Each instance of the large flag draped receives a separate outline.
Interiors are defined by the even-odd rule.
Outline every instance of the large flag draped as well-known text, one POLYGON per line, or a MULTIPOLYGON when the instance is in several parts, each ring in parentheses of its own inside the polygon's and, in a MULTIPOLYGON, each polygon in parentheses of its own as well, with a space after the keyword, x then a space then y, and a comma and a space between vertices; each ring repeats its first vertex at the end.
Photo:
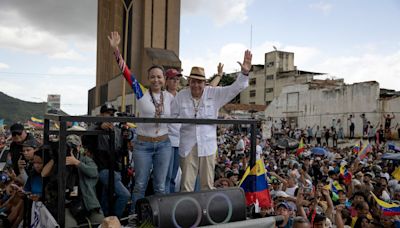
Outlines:
POLYGON ((371 193, 372 195, 376 201, 380 208, 383 214, 383 215, 388 216, 393 216, 400 215, 400 205, 393 203, 388 203, 384 201, 379 199, 372 191, 371 193))
POLYGON ((260 207, 264 208, 268 208, 272 207, 272 203, 265 174, 265 169, 262 158, 261 160, 257 160, 255 166, 250 169, 250 167, 247 168, 245 173, 240 183, 240 187, 245 191, 246 200, 246 204, 249 205, 254 204, 258 201, 260 207))

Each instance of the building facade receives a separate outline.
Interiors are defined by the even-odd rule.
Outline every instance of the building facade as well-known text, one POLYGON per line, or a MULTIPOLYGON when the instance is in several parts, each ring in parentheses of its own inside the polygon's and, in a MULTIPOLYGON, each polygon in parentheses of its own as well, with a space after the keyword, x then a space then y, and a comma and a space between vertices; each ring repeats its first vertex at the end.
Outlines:
POLYGON ((311 81, 315 75, 321 75, 321 73, 303 71, 297 70, 297 68, 294 64, 294 53, 275 50, 276 51, 269 52, 265 54, 265 60, 264 65, 253 65, 252 71, 250 72, 249 87, 240 93, 240 103, 246 104, 269 105, 274 98, 278 97, 281 92, 283 87, 290 85, 304 83, 311 81))
MULTIPOLYGON (((147 70, 150 66, 155 64, 164 66, 166 69, 171 68, 181 69, 181 62, 179 58, 180 12, 181 0, 175 0, 98 0, 98 16, 97 49, 96 86, 88 91, 88 114, 98 114, 100 106, 106 102, 112 103, 121 111, 121 102, 123 78, 117 65, 114 58, 113 51, 109 44, 107 36, 113 31, 120 32, 121 40, 120 48, 122 56, 126 57, 125 60, 141 84, 148 85, 147 70), (128 9, 129 3, 133 6, 127 11, 125 5, 128 9)), ((126 89, 126 98, 125 107, 127 112, 134 113, 135 109, 135 100, 132 94, 131 88, 127 84, 126 89)))
POLYGON ((324 126, 329 128, 335 123, 337 128, 337 122, 340 118, 345 135, 348 136, 350 123, 348 119, 350 115, 354 115, 355 127, 355 136, 358 137, 362 136, 362 120, 360 116, 364 112, 367 119, 375 126, 384 125, 384 115, 395 113, 396 118, 392 121, 393 133, 397 131, 397 124, 400 120, 400 93, 388 93, 387 91, 381 90, 378 83, 374 81, 357 83, 346 85, 343 80, 313 80, 312 82, 287 86, 283 88, 281 93, 267 108, 265 112, 265 116, 270 117, 279 124, 282 117, 289 123, 294 123, 295 126, 303 129, 309 126, 314 127, 315 133, 315 126, 320 126, 320 130, 324 126))

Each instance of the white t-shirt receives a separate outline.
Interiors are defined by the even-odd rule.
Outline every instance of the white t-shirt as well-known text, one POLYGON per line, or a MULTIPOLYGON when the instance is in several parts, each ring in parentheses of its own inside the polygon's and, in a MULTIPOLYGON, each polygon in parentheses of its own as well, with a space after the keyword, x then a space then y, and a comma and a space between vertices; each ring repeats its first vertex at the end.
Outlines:
MULTIPOLYGON (((161 136, 167 134, 168 134, 168 124, 142 123, 137 123, 137 134, 142 136, 153 137, 161 136)), ((139 117, 144 117, 155 118, 155 107, 152 101, 149 91, 147 91, 143 96, 143 97, 137 100, 139 115, 139 117)), ((171 103, 174 98, 170 93, 166 91, 162 91, 163 95, 163 111, 161 114, 161 118, 166 118, 170 117, 171 112, 170 111, 171 103)), ((160 93, 153 93, 154 98, 156 102, 160 102, 160 93)))
POLYGON ((256 160, 257 160, 261 159, 262 149, 263 148, 259 145, 256 145, 256 160))

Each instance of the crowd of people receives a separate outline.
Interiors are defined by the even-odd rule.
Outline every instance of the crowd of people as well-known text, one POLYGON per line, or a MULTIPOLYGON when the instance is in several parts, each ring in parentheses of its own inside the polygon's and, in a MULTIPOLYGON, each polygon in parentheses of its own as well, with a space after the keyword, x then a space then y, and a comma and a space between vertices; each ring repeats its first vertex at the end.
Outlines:
MULTIPOLYGON (((231 187, 239 187, 250 161, 250 135, 238 126, 228 126, 181 124, 137 123, 135 129, 127 123, 98 122, 88 126, 87 130, 103 131, 107 134, 78 136, 73 133, 67 136, 65 211, 65 227, 74 227, 84 223, 101 224, 105 216, 114 215, 120 218, 135 213, 136 202, 147 195, 195 191, 231 187), (109 199, 110 183, 114 192, 113 198, 109 199), (114 183, 109 182, 109 175, 114 175, 114 183)), ((333 119, 331 126, 309 126, 304 129, 298 129, 295 123, 286 121, 283 117, 279 122, 268 119, 270 127, 258 126, 256 138, 256 159, 264 163, 271 204, 267 207, 254 206, 252 217, 283 216, 284 220, 280 227, 400 227, 400 175, 395 175, 398 165, 395 161, 381 159, 387 149, 386 143, 394 115, 386 115, 384 128, 371 125, 363 113, 363 135, 368 139, 360 144, 354 138, 354 115, 348 117, 350 131, 349 138, 345 139, 343 121, 333 119), (300 141, 298 148, 279 145, 279 140, 286 137, 300 141), (385 205, 391 205, 392 210, 398 202, 398 212, 385 211, 385 205), (360 156, 360 151, 368 145, 370 149, 360 156), (347 141, 346 146, 338 144, 347 141), (319 147, 319 153, 312 152, 319 147)), ((219 109, 247 87, 252 55, 246 50, 237 79, 231 86, 221 87, 217 86, 223 71, 223 65, 219 64, 216 80, 207 85, 204 70, 200 67, 193 67, 189 75, 188 87, 178 91, 180 72, 175 69, 164 70, 163 66, 151 66, 148 71, 149 88, 145 89, 126 65, 119 51, 120 37, 115 31, 108 37, 118 65, 136 95, 139 117, 161 118, 165 117, 195 119, 218 119, 219 109)), ((51 214, 55 215, 58 209, 57 198, 59 156, 57 139, 52 139, 44 146, 42 136, 27 131, 21 123, 15 123, 0 137, 1 145, 5 146, 8 138, 10 142, 6 165, 1 173, 0 215, 6 227, 18 227, 29 208, 29 202, 40 201, 44 203, 51 214)), ((105 117, 115 116, 117 110, 110 104, 104 104, 100 110, 100 116, 105 117)), ((78 130, 72 126, 70 130, 78 130)))

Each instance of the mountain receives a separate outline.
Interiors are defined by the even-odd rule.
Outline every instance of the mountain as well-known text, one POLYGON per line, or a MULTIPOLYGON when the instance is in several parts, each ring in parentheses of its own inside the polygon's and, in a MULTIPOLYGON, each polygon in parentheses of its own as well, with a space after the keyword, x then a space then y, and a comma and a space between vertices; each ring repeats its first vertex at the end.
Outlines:
POLYGON ((40 103, 32 102, 25 101, 11 97, 1 92, 0 93, 0 118, 5 120, 4 124, 9 125, 15 122, 25 122, 32 117, 34 117, 42 119, 44 115, 46 106, 45 102, 40 103))

